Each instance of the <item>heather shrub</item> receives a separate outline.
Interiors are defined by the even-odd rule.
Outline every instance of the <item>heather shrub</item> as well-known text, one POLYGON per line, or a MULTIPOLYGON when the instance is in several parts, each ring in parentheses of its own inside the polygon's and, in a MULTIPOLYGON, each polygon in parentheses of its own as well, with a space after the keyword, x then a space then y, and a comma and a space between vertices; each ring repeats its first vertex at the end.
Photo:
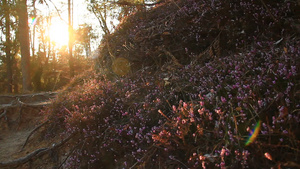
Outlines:
POLYGON ((212 168, 217 167, 242 168, 273 167, 275 162, 281 162, 283 166, 285 161, 297 161, 299 134, 299 98, 296 94, 299 89, 299 72, 297 64, 299 64, 299 49, 300 41, 296 39, 290 39, 279 45, 263 42, 264 48, 254 45, 252 50, 222 58, 216 58, 202 67, 195 64, 190 64, 176 70, 157 73, 151 73, 152 70, 136 72, 135 76, 120 78, 114 81, 108 80, 102 75, 95 75, 73 90, 61 96, 55 103, 55 113, 51 114, 54 123, 58 123, 65 128, 67 134, 78 133, 78 140, 73 144, 81 148, 75 151, 69 159, 67 167, 74 168, 94 167, 105 166, 110 168, 121 167, 128 168, 132 166, 146 166, 146 168, 156 168, 160 166, 167 166, 195 168, 212 168), (249 134, 260 119, 262 123, 260 133, 252 144, 245 146, 249 134), (272 161, 264 157, 265 152, 272 156, 272 161))
MULTIPOLYGON (((111 71, 108 78, 107 71, 92 72, 72 85, 67 91, 62 93, 48 110, 48 117, 52 123, 64 130, 63 134, 76 134, 76 138, 69 145, 73 150, 65 164, 65 168, 246 168, 297 167, 299 159, 300 119, 299 111, 300 105, 299 85, 300 41, 295 28, 291 23, 298 21, 293 18, 295 11, 296 2, 292 1, 284 6, 281 2, 265 1, 266 5, 251 1, 202 1, 189 0, 178 2, 179 8, 166 26, 180 32, 180 37, 187 39, 179 41, 185 47, 184 52, 178 52, 183 55, 177 59, 166 59, 158 68, 156 64, 145 66, 125 76, 111 76, 111 71), (212 43, 216 35, 220 36, 220 55, 212 54, 206 56, 202 53, 208 50, 209 43, 204 48, 201 42, 212 43), (210 33, 200 27, 201 23, 209 23, 208 19, 216 21, 224 28, 225 35, 218 35, 219 31, 215 31, 214 22, 210 33), (184 21, 192 22, 191 26, 176 25, 180 20, 184 21)), ((143 54, 138 49, 134 50, 141 56, 150 56, 158 53, 152 46, 154 41, 146 41, 142 43, 148 52, 153 49, 153 53, 143 54)), ((144 21, 141 21, 134 29, 142 29, 144 21)), ((119 42, 125 37, 119 36, 119 42)), ((172 45, 168 50, 172 51, 172 45)), ((110 67, 103 67, 104 70, 110 67)))
POLYGON ((151 66, 155 66, 159 69, 163 64, 175 58, 182 64, 189 64, 193 59, 192 55, 197 56, 203 54, 206 50, 210 49, 210 56, 224 56, 229 55, 251 46, 254 41, 267 40, 278 41, 283 37, 291 35, 293 32, 299 34, 299 28, 297 28, 299 15, 299 4, 294 1, 285 2, 281 1, 260 1, 246 0, 238 1, 234 0, 226 1, 194 0, 169 0, 163 5, 157 7, 142 15, 133 15, 124 20, 113 34, 102 41, 98 64, 108 73, 113 72, 112 67, 115 58, 125 58, 130 62, 131 68, 134 72, 144 67, 151 66))
POLYGON ((187 94, 191 101, 185 102, 181 101, 178 106, 173 106, 172 114, 165 123, 154 133, 152 138, 156 144, 166 148, 167 152, 174 149, 176 153, 169 156, 169 160, 179 160, 184 164, 190 168, 211 168, 215 167, 244 168, 268 168, 274 166, 275 161, 284 166, 288 161, 298 161, 294 154, 299 154, 297 142, 299 142, 299 102, 295 92, 299 90, 297 86, 299 77, 297 65, 299 61, 299 40, 292 40, 282 46, 278 46, 265 42, 261 42, 264 46, 263 48, 255 47, 255 49, 227 57, 221 58, 208 63, 203 67, 187 65, 184 69, 172 75, 179 77, 181 89, 187 94), (262 126, 256 141, 246 147, 245 145, 253 129, 260 119, 262 122, 262 126), (271 154, 272 160, 267 159, 267 154, 271 154), (292 57, 288 57, 289 53, 294 53, 292 57))

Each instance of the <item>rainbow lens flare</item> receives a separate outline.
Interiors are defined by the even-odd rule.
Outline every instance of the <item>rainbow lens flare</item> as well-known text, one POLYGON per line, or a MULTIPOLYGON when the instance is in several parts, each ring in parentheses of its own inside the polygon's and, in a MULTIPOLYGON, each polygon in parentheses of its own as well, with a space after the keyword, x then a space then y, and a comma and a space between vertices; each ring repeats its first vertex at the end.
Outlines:
POLYGON ((251 144, 253 142, 254 142, 258 135, 260 131, 261 125, 261 121, 259 120, 256 125, 255 128, 254 128, 252 133, 250 133, 250 135, 246 143, 245 142, 245 146, 247 146, 251 144))
POLYGON ((31 26, 32 25, 35 25, 37 21, 36 17, 32 17, 29 22, 31 26))

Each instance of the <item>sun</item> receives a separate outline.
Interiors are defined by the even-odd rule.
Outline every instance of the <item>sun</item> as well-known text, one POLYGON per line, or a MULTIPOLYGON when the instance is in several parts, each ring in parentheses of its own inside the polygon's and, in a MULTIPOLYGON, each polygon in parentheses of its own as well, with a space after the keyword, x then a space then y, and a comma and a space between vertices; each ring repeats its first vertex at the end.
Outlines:
POLYGON ((68 29, 68 25, 60 20, 58 19, 54 20, 53 20, 50 26, 49 31, 50 41, 55 43, 56 45, 60 47, 63 46, 68 45, 69 37, 68 29))

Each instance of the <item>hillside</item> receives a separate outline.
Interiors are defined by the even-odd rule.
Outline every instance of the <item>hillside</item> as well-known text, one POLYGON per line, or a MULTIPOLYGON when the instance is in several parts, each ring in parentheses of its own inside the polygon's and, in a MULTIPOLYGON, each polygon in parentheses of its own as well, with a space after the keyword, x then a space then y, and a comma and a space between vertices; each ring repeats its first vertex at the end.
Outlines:
MULTIPOLYGON (((113 34, 106 36, 102 42, 96 70, 90 71, 74 80, 66 89, 60 92, 55 100, 43 112, 47 121, 41 133, 32 139, 57 140, 52 148, 47 149, 55 152, 54 162, 50 163, 57 168, 201 168, 287 168, 299 168, 300 142, 300 36, 300 1, 289 1, 253 0, 231 1, 168 0, 150 10, 137 13, 125 19, 113 34)), ((30 163, 33 167, 47 165, 36 158, 53 159, 50 154, 43 156, 34 152, 30 163)), ((10 166, 24 168, 27 164, 20 164, 10 166)), ((0 166, 9 166, 0 162, 0 166)), ((35 141, 29 141, 30 146, 35 141)))

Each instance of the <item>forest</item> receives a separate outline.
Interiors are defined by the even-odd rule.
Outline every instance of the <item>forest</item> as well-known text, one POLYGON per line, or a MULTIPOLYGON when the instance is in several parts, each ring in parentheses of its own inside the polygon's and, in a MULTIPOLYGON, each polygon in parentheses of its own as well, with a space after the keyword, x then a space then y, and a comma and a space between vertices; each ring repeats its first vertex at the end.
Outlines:
POLYGON ((119 22, 122 18, 127 16, 137 10, 141 2, 137 1, 131 2, 126 5, 122 2, 98 1, 82 1, 80 5, 85 4, 86 8, 80 7, 74 11, 74 2, 71 0, 65 2, 57 0, 2 0, 0 6, 1 11, 0 13, 1 19, 0 64, 0 88, 1 93, 9 94, 10 93, 25 93, 57 90, 68 84, 73 77, 86 70, 90 69, 93 62, 93 54, 96 50, 92 52, 92 47, 95 40, 101 41, 101 37, 108 35, 114 30, 115 22, 119 22), (75 26, 74 16, 82 10, 86 12, 88 17, 95 20, 88 22, 85 20, 77 21, 75 26), (93 21, 94 25, 90 25, 93 21))
POLYGON ((300 0, 226 0, 222 1, 210 0, 82 0, 82 2, 70 0, 2 0, 0 4, 0 130, 0 168, 8 169, 15 168, 81 168, 85 169, 102 168, 173 169, 177 168, 230 169, 250 168, 295 169, 300 168, 300 0))

